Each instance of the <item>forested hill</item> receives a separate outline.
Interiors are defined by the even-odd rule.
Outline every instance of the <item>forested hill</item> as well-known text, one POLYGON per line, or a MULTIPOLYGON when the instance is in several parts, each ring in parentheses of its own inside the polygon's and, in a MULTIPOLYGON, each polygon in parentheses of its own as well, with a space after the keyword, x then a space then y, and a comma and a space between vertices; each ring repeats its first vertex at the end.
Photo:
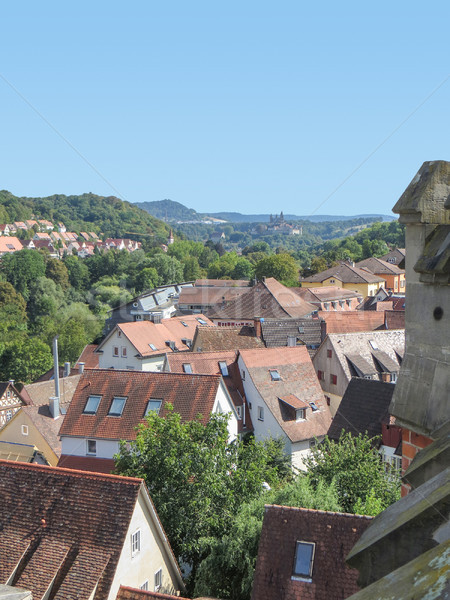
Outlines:
POLYGON ((178 202, 167 199, 165 200, 148 202, 136 203, 136 206, 146 211, 157 218, 169 221, 202 221, 202 216, 193 209, 188 208, 182 204, 178 202))
POLYGON ((8 191, 2 190, 0 194, 0 224, 12 223, 29 219, 47 219, 54 223, 63 222, 69 232, 92 231, 103 234, 108 237, 131 237, 135 239, 155 238, 159 243, 167 239, 169 228, 166 224, 135 205, 113 196, 105 197, 89 193, 68 196, 64 195, 56 195, 40 198, 17 197, 8 191))

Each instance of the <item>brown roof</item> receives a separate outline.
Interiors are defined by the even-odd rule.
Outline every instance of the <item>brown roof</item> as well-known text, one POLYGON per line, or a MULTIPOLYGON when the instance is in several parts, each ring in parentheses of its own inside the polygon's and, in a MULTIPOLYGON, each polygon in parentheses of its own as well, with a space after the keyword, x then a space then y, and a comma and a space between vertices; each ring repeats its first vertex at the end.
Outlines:
POLYGON ((276 420, 280 426, 292 442, 305 440, 325 435, 331 423, 331 413, 324 401, 324 396, 309 355, 306 346, 282 347, 240 351, 240 356, 244 362, 250 378, 276 420), (286 403, 279 399, 292 395, 309 406, 306 412, 306 420, 297 421, 291 410, 286 410, 286 403), (277 370, 280 376, 280 380, 272 380, 270 370, 277 370), (314 403, 319 410, 314 410, 309 403, 314 403))
POLYGON ((134 588, 124 586, 120 586, 116 599, 117 600, 184 600, 188 600, 185 598, 180 596, 176 596, 157 592, 147 591, 142 590, 134 588))
POLYGON ((107 598, 142 483, 141 479, 81 472, 33 464, 15 463, 0 460, 0 527, 2 531, 0 538, 0 582, 7 583, 20 561, 20 567, 12 579, 11 584, 30 590, 35 598, 41 598, 53 582, 52 597, 56 600, 64 600, 68 598, 90 598, 98 584, 95 597, 99 599, 107 598))
POLYGON ((178 304, 181 307, 185 305, 202 306, 208 307, 225 302, 229 302, 241 296, 249 291, 249 287, 217 287, 185 287, 181 289, 178 304))
POLYGON ((303 288, 293 288, 298 295, 304 299, 304 300, 314 304, 319 303, 344 300, 355 298, 361 298, 361 294, 355 291, 335 286, 321 286, 323 287, 303 288))
POLYGON ((378 258, 371 257, 356 263, 356 267, 366 267, 373 273, 379 274, 398 275, 406 273, 404 270, 399 268, 397 265, 390 263, 378 258))
POLYGON ((239 280, 205 279, 197 279, 194 284, 195 287, 249 287, 249 280, 239 280))
POLYGON ((53 418, 51 414, 48 406, 27 406, 22 408, 22 410, 30 419, 41 434, 58 457, 61 455, 61 445, 59 437, 59 431, 65 416, 61 416, 56 419, 53 418))
POLYGON ((345 560, 349 551, 372 521, 371 517, 293 507, 275 506, 266 506, 258 552, 251 600, 280 600, 280 591, 286 600, 343 600, 359 590, 357 583, 358 571, 347 566, 345 560), (311 579, 293 576, 297 542, 315 543, 311 579))
POLYGON ((304 278, 300 281, 309 282, 321 282, 331 277, 334 277, 344 283, 375 283, 384 282, 384 279, 373 274, 369 271, 362 268, 352 266, 348 263, 342 262, 338 265, 330 268, 322 272, 304 278))
MULTIPOLYGON (((22 395, 26 393, 30 399, 32 404, 36 406, 48 405, 50 397, 55 396, 55 387, 54 380, 47 380, 25 385, 22 391, 22 395)), ((62 408, 67 410, 80 379, 81 375, 77 374, 62 378, 60 378, 60 404, 62 408)))
POLYGON ((80 362, 84 362, 86 368, 99 368, 99 355, 94 353, 98 346, 97 344, 89 344, 86 345, 77 361, 77 366, 80 362))
POLYGON ((265 347, 263 343, 258 337, 255 337, 255 332, 253 328, 248 326, 234 328, 228 327, 199 327, 196 332, 193 342, 193 348, 199 350, 206 352, 217 351, 227 351, 251 348, 265 347))
POLYGON ((405 310, 386 310, 384 314, 385 314, 385 329, 405 329, 405 310))
POLYGON ((316 307, 305 301, 293 290, 283 285, 273 278, 268 278, 249 289, 249 291, 222 308, 214 308, 209 313, 210 318, 219 319, 244 319, 249 320, 255 317, 272 318, 302 317, 310 314, 316 310, 316 307))
MULTIPOLYGON (((141 356, 145 357, 173 351, 165 342, 174 341, 176 350, 188 350, 188 346, 182 340, 193 340, 196 330, 198 326, 212 326, 213 324, 208 318, 201 314, 199 315, 186 315, 182 317, 175 317, 166 319, 162 319, 161 323, 155 323, 147 321, 124 323, 119 324, 112 330, 111 334, 118 329, 123 333, 141 356), (155 345, 156 350, 152 349, 149 344, 155 345)), ((101 351, 105 342, 109 337, 108 335, 98 347, 97 351, 101 351)))
POLYGON ((111 474, 115 468, 115 463, 114 459, 85 456, 65 455, 61 455, 57 466, 75 470, 95 472, 98 473, 111 474))
POLYGON ((60 435, 91 437, 115 440, 119 439, 134 440, 136 436, 135 426, 145 422, 144 413, 150 399, 161 399, 162 403, 159 414, 164 417, 167 413, 166 402, 172 403, 175 412, 180 414, 184 421, 194 420, 198 415, 202 415, 202 422, 206 424, 213 408, 220 380, 220 375, 195 375, 138 371, 93 369, 85 371, 81 378, 60 431, 60 435), (121 417, 108 415, 113 397, 126 397, 127 400, 121 417), (101 395, 101 400, 95 415, 83 413, 87 400, 90 395, 101 395))
POLYGON ((335 311, 337 312, 319 311, 320 318, 326 322, 326 333, 347 333, 363 331, 371 331, 384 328, 384 312, 372 311, 365 311, 356 310, 352 311, 335 311))

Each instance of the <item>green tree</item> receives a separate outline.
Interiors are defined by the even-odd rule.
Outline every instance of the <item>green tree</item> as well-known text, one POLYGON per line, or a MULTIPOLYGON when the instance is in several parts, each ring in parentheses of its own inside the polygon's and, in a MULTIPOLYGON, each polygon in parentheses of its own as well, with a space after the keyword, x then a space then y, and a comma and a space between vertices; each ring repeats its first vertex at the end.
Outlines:
POLYGON ((45 262, 41 253, 34 250, 25 249, 20 251, 4 255, 1 262, 1 270, 5 275, 8 282, 12 284, 16 291, 20 292, 27 301, 30 296, 29 288, 34 281, 38 278, 44 276, 45 272, 45 262))
POLYGON ((386 473, 381 457, 373 445, 373 441, 366 435, 353 436, 349 433, 342 433, 340 439, 336 442, 326 437, 324 442, 312 448, 311 455, 304 460, 312 481, 316 486, 321 482, 329 483, 335 482, 340 504, 345 512, 355 513, 357 506, 366 505, 372 493, 380 501, 379 506, 382 511, 400 498, 400 480, 398 474, 393 471, 386 473))
POLYGON ((69 275, 68 270, 65 264, 61 261, 53 258, 49 258, 46 263, 45 276, 50 279, 52 279, 55 283, 60 285, 63 290, 66 290, 69 286, 69 275))
POLYGON ((32 382, 52 367, 53 361, 52 354, 49 346, 42 341, 36 338, 23 338, 14 341, 6 347, 1 357, 0 364, 0 375, 3 381, 12 379, 26 383, 32 382))
POLYGON ((273 504, 333 511, 339 511, 340 507, 334 485, 321 484, 315 488, 307 476, 299 475, 295 481, 277 489, 269 491, 245 504, 240 507, 229 531, 224 536, 213 538, 203 538, 201 542, 205 548, 205 558, 199 566, 195 583, 194 596, 212 596, 226 600, 250 600, 259 542, 264 514, 264 505, 273 504))
POLYGON ((278 254, 269 256, 263 259, 256 264, 255 271, 255 275, 257 279, 261 279, 264 277, 273 277, 285 285, 292 286, 298 285, 299 277, 298 266, 294 258, 288 254, 278 254))
POLYGON ((256 442, 252 439, 246 444, 238 441, 228 444, 227 415, 213 415, 205 426, 198 420, 182 423, 180 415, 170 411, 164 419, 153 413, 148 414, 147 424, 139 427, 136 441, 129 446, 123 442, 116 457, 116 471, 123 475, 137 476, 145 479, 150 493, 176 556, 191 565, 193 577, 204 552, 199 538, 220 536, 225 532, 242 503, 263 493, 262 483, 266 481, 273 485, 277 484, 280 478, 275 459, 276 447, 256 442))
POLYGON ((158 273, 154 267, 146 267, 141 270, 135 277, 135 288, 137 292, 140 292, 154 288, 158 285, 159 277, 158 273))
POLYGON ((68 271, 68 276, 70 285, 77 290, 86 290, 89 285, 89 270, 85 263, 82 260, 75 256, 68 256, 64 259, 64 263, 68 271))
POLYGON ((156 269, 159 277, 159 285, 182 282, 183 278, 183 265, 178 259, 164 254, 159 254, 152 259, 151 266, 156 269))

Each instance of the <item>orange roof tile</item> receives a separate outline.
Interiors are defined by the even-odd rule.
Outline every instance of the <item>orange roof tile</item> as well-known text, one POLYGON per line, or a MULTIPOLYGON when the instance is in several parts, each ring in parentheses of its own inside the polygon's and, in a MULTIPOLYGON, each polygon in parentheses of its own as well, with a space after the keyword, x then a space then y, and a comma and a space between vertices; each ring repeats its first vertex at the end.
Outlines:
POLYGON ((326 322, 326 333, 349 333, 363 331, 371 331, 379 329, 384 329, 384 311, 367 311, 356 310, 352 311, 335 311, 337 312, 319 311, 320 318, 326 322))

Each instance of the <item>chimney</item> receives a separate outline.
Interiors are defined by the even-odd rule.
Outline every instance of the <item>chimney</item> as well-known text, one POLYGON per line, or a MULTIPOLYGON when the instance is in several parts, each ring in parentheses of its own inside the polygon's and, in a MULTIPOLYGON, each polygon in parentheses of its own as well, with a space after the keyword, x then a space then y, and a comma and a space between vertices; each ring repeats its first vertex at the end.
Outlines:
POLYGON ((327 324, 325 320, 321 320, 320 324, 321 326, 321 341, 323 342, 327 334, 327 324))
POLYGON ((63 377, 68 377, 70 374, 70 362, 65 362, 64 364, 64 368, 63 377))
POLYGON ((253 319, 254 323, 255 335, 256 337, 261 338, 262 334, 261 322, 262 323, 264 322, 264 318, 258 317, 254 317, 253 319))
POLYGON ((391 381, 391 374, 388 372, 381 372, 382 380, 384 382, 390 383, 391 381))
POLYGON ((53 396, 49 398, 49 409, 53 419, 57 419, 60 415, 60 402, 59 397, 53 396))
POLYGON ((83 362, 79 362, 78 364, 78 368, 79 374, 83 374, 84 373, 85 363, 83 362))
POLYGON ((14 379, 9 379, 9 384, 14 385, 15 381, 14 379))
POLYGON ((296 336, 290 335, 288 335, 287 338, 287 346, 290 347, 295 347, 296 345, 297 340, 296 336))
POLYGON ((53 337, 53 348, 54 370, 55 393, 55 397, 59 401, 60 394, 59 379, 59 374, 58 351, 58 336, 53 337))

